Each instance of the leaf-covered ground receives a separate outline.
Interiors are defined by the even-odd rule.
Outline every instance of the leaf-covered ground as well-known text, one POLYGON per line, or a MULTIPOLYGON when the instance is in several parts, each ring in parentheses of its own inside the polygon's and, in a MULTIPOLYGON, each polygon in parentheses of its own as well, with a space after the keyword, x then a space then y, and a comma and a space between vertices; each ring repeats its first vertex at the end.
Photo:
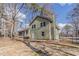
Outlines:
POLYGON ((20 41, 12 40, 9 38, 0 38, 0 56, 39 56, 37 55, 44 56, 48 55, 51 56, 66 56, 75 55, 79 55, 79 44, 75 44, 71 42, 66 40, 65 42, 65 40, 57 41, 52 41, 54 40, 50 41, 43 41, 45 40, 39 41, 31 42, 31 45, 28 47, 27 45, 20 41), (42 51, 44 52, 41 52, 42 51))
POLYGON ((25 44, 19 41, 11 40, 9 38, 5 38, 4 40, 4 38, 0 38, 0 55, 3 56, 29 56, 36 55, 36 53, 25 44))

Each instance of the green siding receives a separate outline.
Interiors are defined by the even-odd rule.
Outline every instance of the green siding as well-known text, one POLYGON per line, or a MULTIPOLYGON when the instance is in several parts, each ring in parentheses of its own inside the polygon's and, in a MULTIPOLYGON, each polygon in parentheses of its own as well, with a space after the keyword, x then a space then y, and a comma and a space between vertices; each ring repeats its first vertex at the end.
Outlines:
POLYGON ((59 35, 57 34, 59 34, 59 30, 56 29, 56 31, 55 38, 58 39, 59 39, 59 35))
MULTIPOLYGON (((31 39, 34 38, 34 40, 37 39, 47 39, 48 40, 50 36, 49 35, 49 21, 38 17, 39 18, 35 18, 37 19, 32 23, 30 27, 30 31, 31 39), (44 27, 40 27, 40 23, 42 22, 46 22, 46 26, 44 27), (36 27, 35 29, 32 29, 32 25, 34 25, 35 23, 36 27), (42 36, 41 33, 42 31, 45 32, 45 36, 42 36)), ((52 33, 51 31, 52 38, 53 40, 54 34, 53 27, 53 23, 50 24, 52 25, 51 29, 52 33)), ((56 33, 56 35, 59 35, 57 33, 56 33)), ((57 36, 56 36, 56 37, 57 37, 57 36)))

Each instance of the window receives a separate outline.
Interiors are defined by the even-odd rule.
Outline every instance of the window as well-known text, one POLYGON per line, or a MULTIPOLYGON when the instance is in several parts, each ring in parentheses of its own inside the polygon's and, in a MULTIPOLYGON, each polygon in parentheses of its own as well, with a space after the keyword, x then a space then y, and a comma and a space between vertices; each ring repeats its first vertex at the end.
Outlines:
POLYGON ((47 23, 43 22, 43 26, 46 26, 46 24, 47 23))
POLYGON ((45 36, 45 32, 42 32, 42 36, 45 36))
POLYGON ((33 24, 32 27, 33 29, 33 24))
POLYGON ((42 23, 40 23, 40 27, 42 27, 42 23))
POLYGON ((32 28, 36 28, 36 27, 35 23, 33 26, 32 24, 32 28))
POLYGON ((78 29, 78 33, 79 35, 79 31, 78 29))
POLYGON ((47 23, 43 22, 41 24, 40 22, 40 27, 43 27, 47 25, 45 24, 47 23))
POLYGON ((36 25, 34 23, 34 28, 36 28, 36 25))

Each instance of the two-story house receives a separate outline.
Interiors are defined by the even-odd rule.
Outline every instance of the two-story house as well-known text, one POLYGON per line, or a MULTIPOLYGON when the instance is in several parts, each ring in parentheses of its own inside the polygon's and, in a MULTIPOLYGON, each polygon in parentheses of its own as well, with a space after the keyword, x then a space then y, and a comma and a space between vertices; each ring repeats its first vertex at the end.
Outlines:
POLYGON ((29 30, 30 34, 29 32, 30 36, 30 37, 32 40, 36 40, 40 39, 45 40, 43 39, 50 40, 59 39, 59 29, 56 24, 55 21, 55 19, 54 18, 50 19, 46 17, 40 16, 36 16, 30 24, 29 26, 30 28, 29 27, 30 32, 29 30))

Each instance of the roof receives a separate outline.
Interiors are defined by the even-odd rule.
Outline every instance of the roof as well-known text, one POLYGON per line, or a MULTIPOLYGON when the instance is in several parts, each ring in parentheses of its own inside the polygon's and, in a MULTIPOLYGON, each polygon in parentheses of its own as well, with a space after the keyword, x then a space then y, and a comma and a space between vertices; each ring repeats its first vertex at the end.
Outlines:
POLYGON ((19 32, 28 31, 29 29, 28 27, 27 29, 23 29, 18 31, 19 32))
POLYGON ((31 25, 38 17, 49 21, 50 22, 51 22, 53 21, 49 18, 42 16, 36 16, 29 25, 31 25))

